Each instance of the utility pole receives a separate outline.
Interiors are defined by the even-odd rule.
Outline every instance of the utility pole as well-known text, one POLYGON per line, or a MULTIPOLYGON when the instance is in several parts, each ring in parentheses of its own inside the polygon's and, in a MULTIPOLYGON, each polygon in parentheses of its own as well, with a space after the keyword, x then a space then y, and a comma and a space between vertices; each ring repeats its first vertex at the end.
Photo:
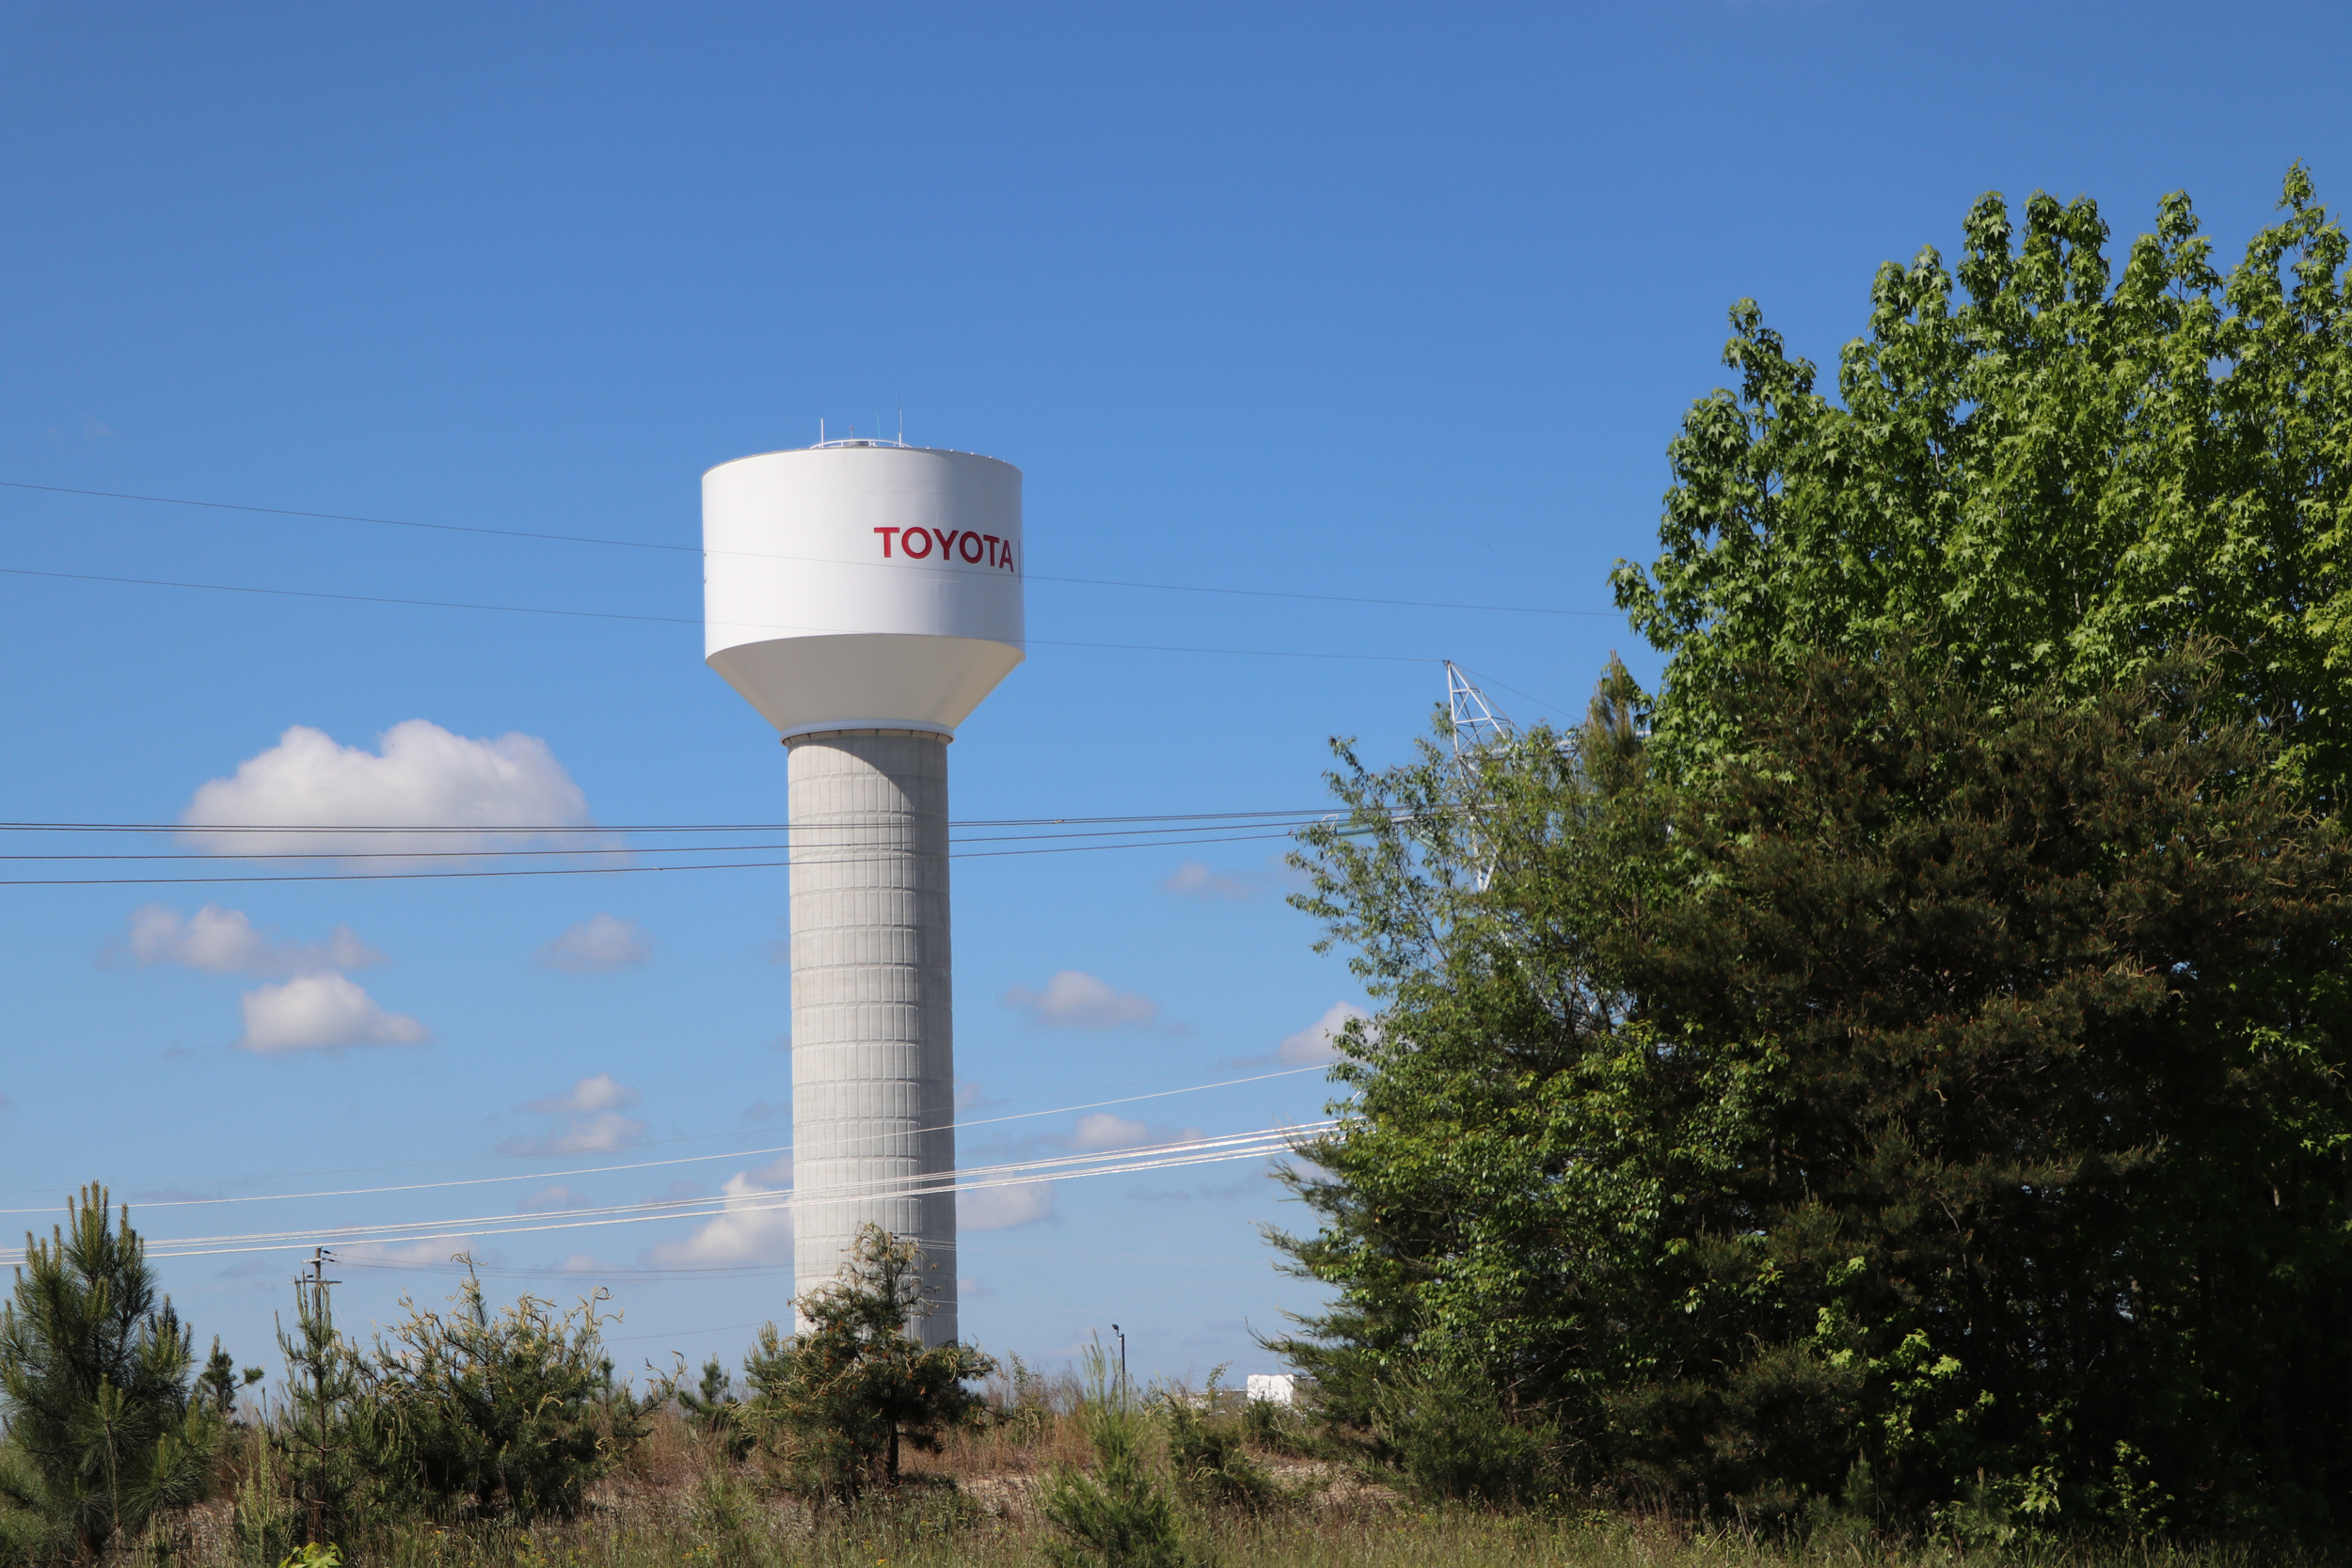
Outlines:
MULTIPOLYGON (((309 1538, 313 1544, 320 1542, 323 1531, 325 1476, 329 1433, 326 1370, 314 1355, 311 1369, 318 1421, 317 1461, 309 1503, 309 1538)), ((310 1267, 310 1314, 323 1324, 331 1324, 326 1293, 327 1286, 342 1282, 324 1278, 324 1267, 332 1255, 322 1246, 316 1247, 310 1267)), ((295 1277, 298 1292, 306 1282, 299 1274, 295 1277)))
POLYGON ((1115 1323, 1111 1325, 1118 1339, 1119 1351, 1119 1381, 1122 1398, 1128 1390, 1128 1382, 1125 1336, 1120 1325, 1115 1323))

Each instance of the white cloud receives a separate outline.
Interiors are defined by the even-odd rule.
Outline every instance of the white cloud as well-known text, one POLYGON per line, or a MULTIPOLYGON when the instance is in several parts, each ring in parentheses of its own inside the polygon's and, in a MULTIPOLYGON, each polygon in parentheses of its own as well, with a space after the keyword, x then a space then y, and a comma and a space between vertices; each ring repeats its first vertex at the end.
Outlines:
POLYGON ((564 1118, 563 1127, 539 1138, 517 1136, 501 1141, 497 1151, 507 1157, 613 1152, 641 1141, 648 1128, 645 1122, 620 1113, 638 1104, 643 1097, 638 1089, 620 1084, 608 1072, 579 1079, 567 1092, 526 1102, 517 1109, 564 1118))
POLYGON ((1059 1140, 1076 1151, 1104 1151, 1196 1142, 1206 1136, 1200 1128, 1173 1129, 1151 1126, 1142 1121, 1121 1117, 1108 1112, 1098 1112, 1079 1117, 1070 1136, 1059 1140))
POLYGON ((348 926, 336 926, 323 943, 310 944, 276 940, 255 927, 245 912, 209 903, 190 916, 158 903, 136 908, 129 916, 126 947, 140 965, 173 963, 213 974, 296 974, 373 967, 386 961, 384 955, 359 939, 348 926))
POLYGON ((580 1116, 630 1107, 642 1102, 642 1093, 636 1089, 620 1084, 608 1072, 580 1079, 566 1093, 526 1102, 521 1109, 544 1114, 580 1116))
MULTIPOLYGON (((193 842, 211 850, 256 853, 459 850, 512 846, 535 836, 516 829, 583 826, 590 820, 584 796, 541 738, 514 733, 487 740, 460 736, 421 718, 399 723, 380 736, 378 752, 340 745, 324 732, 301 724, 288 728, 275 746, 241 763, 233 776, 201 784, 181 817, 193 842), (362 827, 462 827, 462 832, 373 833, 324 831, 362 827), (207 832, 214 826, 312 831, 207 832)), ((584 844, 580 835, 565 835, 563 843, 584 844)))
POLYGON ((1027 1013, 1033 1024, 1099 1030, 1149 1024, 1158 1016, 1158 1003, 1133 992, 1120 992, 1100 979, 1080 972, 1063 970, 1054 974, 1041 991, 1018 986, 1007 991, 1002 1000, 1007 1006, 1027 1013))
POLYGON ((415 1044, 429 1038, 429 1031, 416 1019, 386 1010, 357 984, 341 974, 304 974, 281 984, 262 986, 246 993, 242 999, 244 1036, 235 1043, 256 1053, 270 1054, 313 1050, 336 1051, 350 1046, 415 1044))
POLYGON ((336 1259, 342 1262, 413 1267, 450 1264, 464 1256, 472 1255, 478 1262, 490 1260, 473 1250, 471 1236, 459 1236, 403 1243, 363 1243, 335 1247, 336 1259))
POLYGON ((722 1186, 728 1211, 704 1223, 690 1237, 656 1243, 649 1251, 649 1261, 660 1267, 713 1267, 791 1262, 792 1254, 791 1212, 777 1196, 790 1187, 790 1163, 788 1154, 763 1167, 735 1173, 722 1186))
POLYGON ((648 1126, 644 1120, 608 1112, 574 1118, 565 1130, 536 1140, 511 1140, 501 1147, 501 1152, 536 1155, 615 1152, 642 1141, 648 1126))
POLYGON ((1256 895, 1260 886, 1254 879, 1214 871, 1200 860, 1187 860, 1159 884, 1161 890, 1175 895, 1209 900, 1245 901, 1256 895))
POLYGON ((1277 1048, 1276 1058, 1286 1065, 1315 1065, 1336 1059, 1338 1053, 1332 1042, 1351 1020, 1370 1020, 1371 1015, 1352 1004, 1343 1001, 1335 1004, 1312 1024, 1281 1039, 1277 1048))
POLYGON ((1057 1211, 1054 1186, 1047 1181, 961 1190, 957 1193, 958 1229, 972 1232, 1010 1228, 1052 1218, 1057 1211))
POLYGON ((533 960, 543 967, 577 974, 609 973, 648 963, 652 955, 651 944, 636 924, 605 912, 572 926, 538 950, 533 960))

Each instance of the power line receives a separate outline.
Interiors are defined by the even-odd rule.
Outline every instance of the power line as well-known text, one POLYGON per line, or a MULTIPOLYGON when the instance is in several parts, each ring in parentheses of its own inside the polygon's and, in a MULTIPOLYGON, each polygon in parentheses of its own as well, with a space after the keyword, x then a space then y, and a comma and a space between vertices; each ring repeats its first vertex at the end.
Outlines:
MULTIPOLYGON (((158 1200, 139 1204, 142 1209, 188 1207, 370 1196, 621 1173, 687 1164, 748 1159, 791 1152, 791 1144, 761 1148, 727 1149, 699 1155, 443 1180, 286 1194, 245 1195, 228 1197, 158 1200)), ((1322 1063, 1176 1088, 996 1117, 959 1120, 940 1129, 921 1129, 917 1131, 960 1131, 1229 1088, 1326 1069, 1322 1063)), ((0 1209, 0 1214, 36 1214, 52 1212, 51 1207, 29 1209, 0 1209)))
POLYGON ((1158 1160, 1215 1162, 1213 1154, 1239 1158, 1250 1152, 1286 1148, 1296 1132, 1325 1130, 1332 1124, 1319 1121, 1300 1129, 1278 1129, 1161 1143, 1124 1149, 1079 1151, 921 1175, 896 1180, 855 1180, 813 1189, 797 1185, 772 1192, 776 1203, 746 1204, 731 1196, 694 1196, 596 1206, 573 1211, 564 1221, 525 1224, 532 1214, 509 1212, 424 1220, 416 1219, 265 1232, 145 1239, 151 1250, 207 1246, 217 1243, 326 1241, 330 1244, 382 1240, 384 1233, 432 1227, 475 1236, 590 1227, 612 1215, 698 1218, 789 1207, 825 1206, 878 1196, 910 1196, 991 1185, 1015 1184, 1134 1168, 1159 1168, 1158 1160))
MULTIPOLYGON (((704 619, 605 611, 448 601, 122 577, 0 566, 0 574, 79 581, 412 607, 612 620, 650 624, 701 626, 710 624, 704 619)), ((1136 644, 1024 638, 1025 645, 1110 651, 1133 651, 1377 662, 1439 663, 1443 660, 1428 657, 1136 644)), ((824 633, 828 628, 721 623, 762 629, 824 633)))
MULTIPOLYGON (((210 833, 317 832, 366 833, 410 833, 415 832, 550 834, 561 833, 780 832, 789 831, 831 831, 832 824, 804 824, 796 830, 786 822, 655 824, 517 824, 497 823, 340 824, 159 823, 85 823, 48 821, 0 821, 0 831, 56 832, 204 832, 210 833)), ((947 828, 996 828, 1236 820, 1317 816, 1327 814, 1327 807, 1300 809, 993 819, 950 819, 947 828)))
MULTIPOLYGON (((350 1227, 246 1235, 149 1240, 148 1256, 155 1259, 310 1249, 321 1243, 384 1246, 596 1228, 672 1219, 708 1219, 853 1201, 871 1195, 878 1184, 865 1181, 810 1192, 794 1189, 772 1194, 773 1201, 751 1203, 732 1198, 660 1201, 630 1207, 630 1212, 591 1211, 591 1217, 527 1225, 502 1223, 517 1216, 491 1216, 481 1219, 413 1222, 407 1227, 350 1227), (418 1233, 384 1234, 404 1227, 418 1233)), ((1098 1156, 1075 1155, 942 1173, 888 1187, 898 1196, 953 1193, 1260 1159, 1286 1152, 1297 1137, 1329 1130, 1335 1123, 1327 1120, 1288 1128, 1098 1156), (1077 1168, 1089 1158, 1095 1161, 1091 1168, 1077 1168)), ((22 1261, 22 1254, 0 1253, 0 1265, 22 1261)))
MULTIPOLYGON (((717 553, 768 559, 882 567, 882 563, 740 551, 707 552, 702 546, 275 508, 207 500, 108 492, 2 481, 0 486, 30 491, 319 520, 328 520, 419 530, 688 554, 717 553)), ((1486 612, 1613 618, 1619 612, 1541 607, 1486 605, 1167 583, 1126 579, 1100 579, 1026 573, 1023 580, 1127 589, 1375 606, 1486 612)))
MULTIPOLYGON (((449 847, 416 850, 270 851, 255 850, 105 852, 31 854, 0 852, 0 862, 72 863, 141 862, 457 860, 635 854, 700 854, 791 850, 790 843, 754 844, 469 848, 449 847)), ((1204 824, 1162 828, 1125 828, 1031 833, 950 836, 950 845, 1084 839, 1135 839, 1141 847, 1170 834, 1215 831, 1217 838, 1186 840, 1190 843, 1237 841, 1268 836, 1256 830, 1276 824, 1254 820, 1216 829, 1204 824)), ((833 863, 835 851, 891 846, 898 841, 880 839, 862 842, 835 840, 797 846, 815 863, 833 863)), ((866 824, 806 824, 789 831, 800 835, 819 834, 837 826, 844 831, 865 831, 866 824)), ((330 827, 275 830, 326 835, 345 831, 330 827)), ((1292 818, 1293 825, 1303 826, 1327 813, 1292 818)), ((476 832, 511 832, 515 830, 477 829, 476 832)))
MULTIPOLYGON (((450 1166, 480 1164, 478 1158, 435 1161, 414 1161, 361 1167, 342 1167, 319 1171, 204 1179, 213 1183, 303 1180, 342 1175, 360 1175, 390 1171, 446 1168, 450 1166)), ((1151 1078, 1123 1080, 1067 1092, 1097 1092, 1149 1084, 1162 1084, 1194 1075, 1190 1073, 1158 1074, 1151 1078)), ((709 1142, 713 1139, 760 1135, 769 1129, 754 1129, 747 1132, 693 1135, 654 1140, 646 1147, 665 1147, 678 1144, 709 1142)), ((1009 1097, 1005 1100, 988 1101, 992 1104, 1020 1103, 1027 1100, 1054 1097, 1052 1092, 1038 1095, 1009 1097)), ((1262 1077, 1275 1077, 1294 1075, 1297 1072, 1319 1069, 1310 1067, 1258 1075, 1262 1077)), ((1204 1088, 1213 1088, 1257 1081, 1254 1077, 1198 1086, 1204 1088)), ((540 1179, 564 1172, 543 1172, 531 1173, 540 1179)), ((42 1211, 0 1211, 21 1212, 47 1212, 42 1211)), ((735 1155, 761 1152, 736 1150, 735 1155)), ((723 1151, 722 1158, 729 1156, 723 1151)))
MULTIPOLYGON (((782 869, 794 865, 858 863, 858 860, 834 856, 816 859, 804 854, 798 860, 685 863, 677 864, 499 868, 431 872, 413 870, 186 877, 117 877, 0 879, 0 887, 151 886, 444 879, 576 876, 607 876, 749 869, 782 869)), ((1292 837, 1288 832, 1115 844, 1089 844, 1008 849, 946 851, 946 859, 1003 858, 1281 840, 1292 837)))

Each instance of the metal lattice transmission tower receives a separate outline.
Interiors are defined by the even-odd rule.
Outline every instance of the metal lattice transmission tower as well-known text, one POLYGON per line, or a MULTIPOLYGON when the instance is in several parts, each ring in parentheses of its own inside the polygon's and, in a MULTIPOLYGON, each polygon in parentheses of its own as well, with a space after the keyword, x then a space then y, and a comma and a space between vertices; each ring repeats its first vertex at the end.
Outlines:
POLYGON ((1473 878, 1476 891, 1486 891, 1496 867, 1498 849, 1480 826, 1481 758, 1486 753, 1517 738, 1516 727, 1455 663, 1445 660, 1448 705, 1456 784, 1460 801, 1481 848, 1473 878))

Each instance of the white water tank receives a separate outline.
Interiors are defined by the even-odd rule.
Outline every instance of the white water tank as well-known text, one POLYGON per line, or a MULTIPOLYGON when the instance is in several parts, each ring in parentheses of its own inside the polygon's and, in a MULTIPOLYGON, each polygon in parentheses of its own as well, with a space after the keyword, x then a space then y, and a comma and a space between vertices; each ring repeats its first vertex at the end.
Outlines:
POLYGON ((704 477, 706 660, 785 736, 850 727, 918 728, 948 735, 1024 657, 1022 475, 1012 465, 975 454, 862 442, 837 442, 738 459, 712 468, 704 477))

